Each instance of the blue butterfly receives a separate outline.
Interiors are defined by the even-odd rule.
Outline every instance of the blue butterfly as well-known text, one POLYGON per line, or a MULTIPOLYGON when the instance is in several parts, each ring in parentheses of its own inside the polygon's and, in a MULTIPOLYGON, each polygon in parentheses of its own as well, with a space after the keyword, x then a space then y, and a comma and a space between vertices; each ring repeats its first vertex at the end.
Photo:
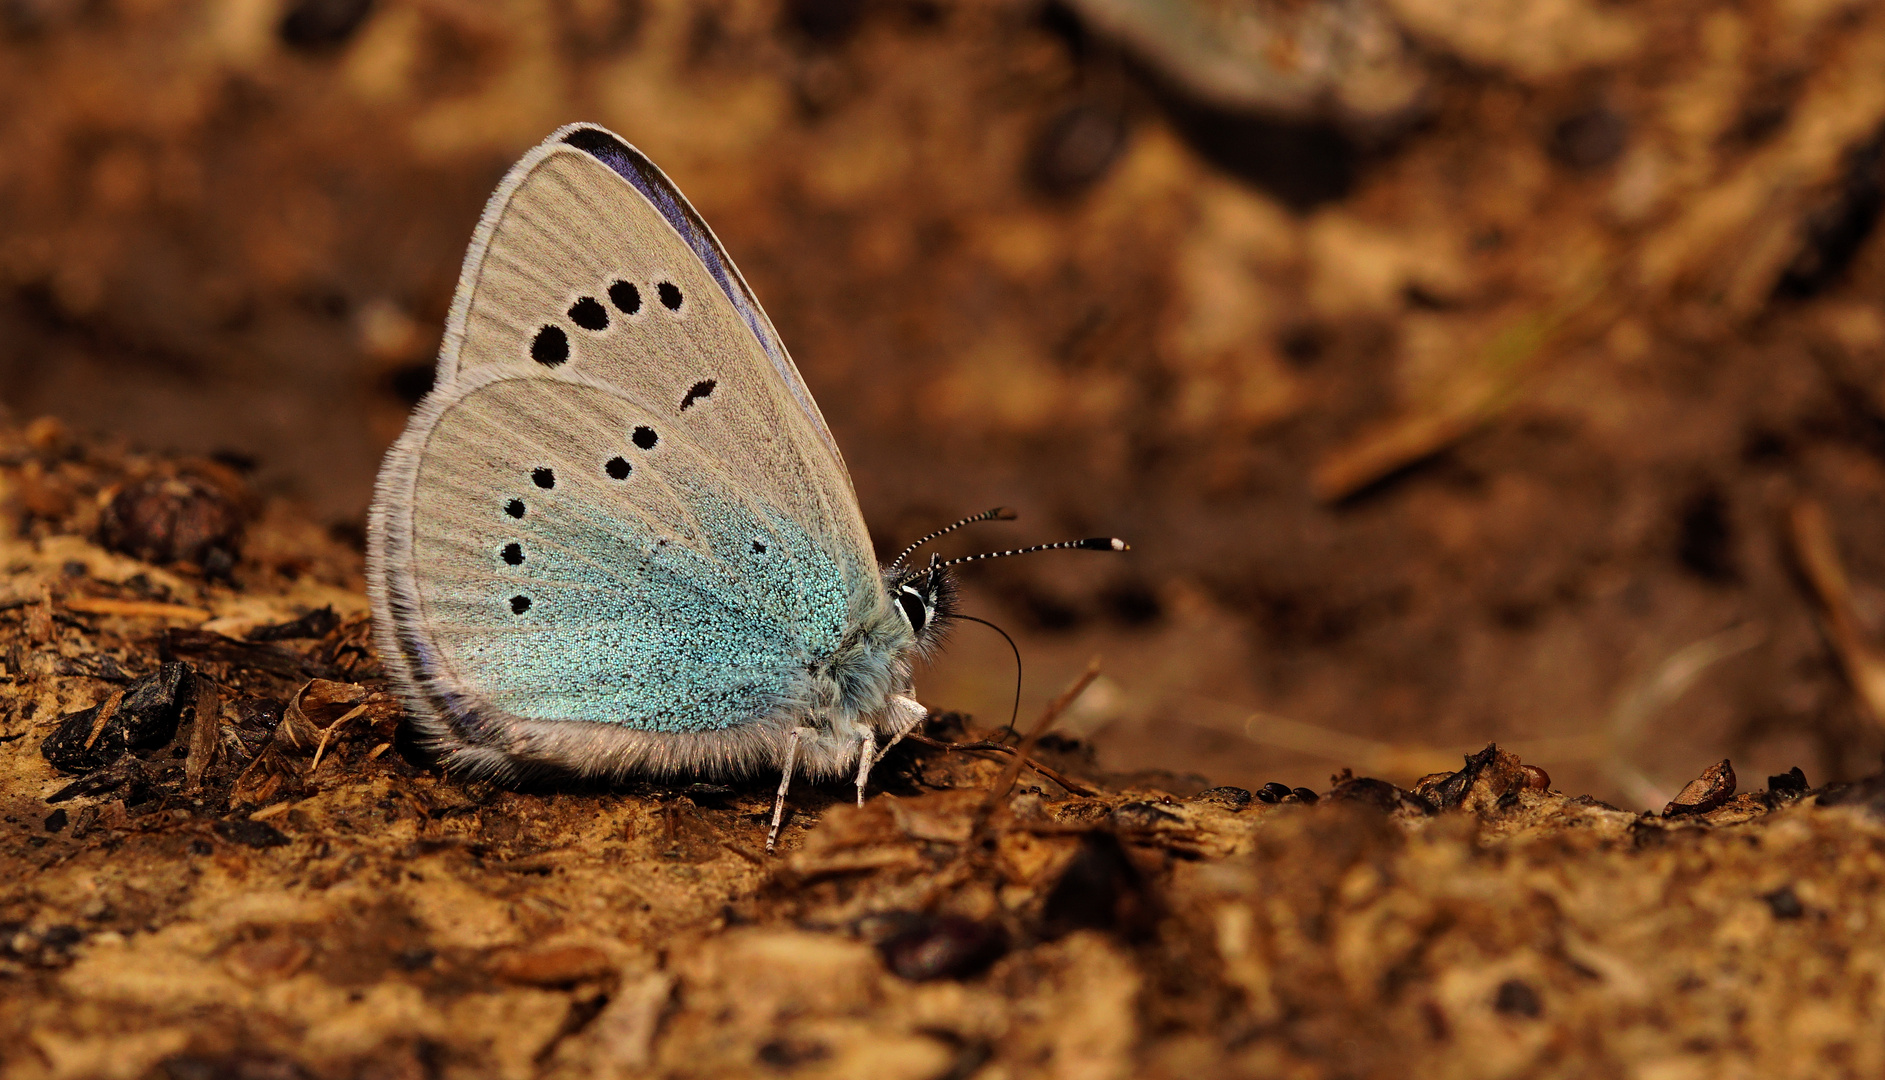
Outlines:
MULTIPOLYGON (((911 688, 912 661, 938 644, 956 611, 949 563, 879 568, 842 456, 783 344, 720 243, 667 178, 639 152, 600 126, 562 127, 513 167, 487 205, 463 265, 431 391, 385 458, 369 520, 368 579, 380 652, 417 728, 452 769, 480 777, 728 777, 777 767, 782 776, 767 847, 775 843, 791 778, 854 775, 861 804, 872 763, 926 717, 911 688)), ((1045 546, 1124 550, 1113 538, 1045 546)))

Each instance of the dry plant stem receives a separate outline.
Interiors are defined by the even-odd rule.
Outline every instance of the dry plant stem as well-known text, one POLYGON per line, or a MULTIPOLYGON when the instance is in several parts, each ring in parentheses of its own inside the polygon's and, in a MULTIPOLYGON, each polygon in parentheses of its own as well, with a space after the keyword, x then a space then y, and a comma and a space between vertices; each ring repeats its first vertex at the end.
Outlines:
MULTIPOLYGON (((986 741, 967 743, 952 743, 912 734, 904 737, 910 741, 934 748, 954 751, 987 753, 992 752, 1013 756, 1019 755, 1016 748, 1005 744, 986 741)), ((1026 766, 1074 795, 1090 797, 1096 794, 1093 790, 1075 781, 1056 770, 1030 757, 1025 759, 1026 766)))
POLYGON ((367 711, 364 704, 354 708, 334 721, 322 730, 322 734, 311 763, 308 769, 308 774, 312 775, 318 768, 331 735, 343 725, 367 711))
POLYGON ((1362 433, 1325 457, 1315 468, 1310 481, 1315 495, 1325 502, 1338 502, 1405 468, 1442 451, 1467 436, 1518 399, 1540 356, 1569 335, 1574 322, 1581 328, 1593 328, 1608 321, 1604 314, 1594 314, 1594 309, 1612 307, 1595 303, 1604 296, 1609 270, 1598 269, 1564 299, 1507 327, 1479 355, 1470 385, 1460 386, 1448 399, 1404 415, 1362 433))
POLYGON ((1867 638, 1854 611, 1850 585, 1823 507, 1813 500, 1803 500, 1795 505, 1790 516, 1791 540, 1799 563, 1825 613, 1822 625, 1860 700, 1875 723, 1885 726, 1885 655, 1867 638))
POLYGON ((68 597, 62 603, 69 610, 77 613, 131 617, 172 618, 201 622, 209 620, 213 615, 210 611, 192 606, 148 601, 132 601, 108 598, 68 597))
POLYGON ((997 806, 1013 786, 1039 738, 1048 731, 1059 716, 1099 675, 1099 663, 1097 657, 1090 662, 1086 671, 1044 709, 1043 714, 1016 749, 1015 755, 1001 777, 975 812, 971 835, 980 835, 997 806))

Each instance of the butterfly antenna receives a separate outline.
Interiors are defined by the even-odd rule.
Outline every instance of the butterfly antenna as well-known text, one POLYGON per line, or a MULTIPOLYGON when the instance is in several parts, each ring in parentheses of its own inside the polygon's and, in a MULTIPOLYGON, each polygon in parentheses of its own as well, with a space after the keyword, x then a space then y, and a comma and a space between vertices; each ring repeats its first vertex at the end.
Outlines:
POLYGON ((967 525, 993 520, 1013 520, 1018 516, 1012 509, 1005 507, 998 507, 960 520, 919 539, 901 551, 889 566, 893 570, 900 568, 908 556, 927 543, 967 525))
POLYGON ((1022 690, 1022 660, 1017 645, 1007 632, 994 623, 958 612, 954 617, 986 626, 994 630, 1006 640, 1013 652, 1016 664, 1016 684, 1010 721, 1004 726, 1010 734, 1017 734, 1015 727, 1022 690))
POLYGON ((1102 537, 1084 539, 1045 544, 1022 548, 962 557, 943 562, 939 566, 946 567, 984 560, 1007 557, 1044 551, 1068 549, 1106 551, 1130 551, 1128 543, 1118 538, 1102 537))

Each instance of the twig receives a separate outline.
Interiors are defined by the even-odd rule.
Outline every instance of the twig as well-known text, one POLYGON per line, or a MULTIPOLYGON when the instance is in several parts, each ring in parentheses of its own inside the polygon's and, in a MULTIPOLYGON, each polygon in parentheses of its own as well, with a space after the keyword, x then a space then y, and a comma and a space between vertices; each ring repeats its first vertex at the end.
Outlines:
POLYGON ((112 615, 131 617, 174 618, 202 622, 212 618, 212 612, 201 608, 186 605, 148 601, 137 601, 90 597, 67 597, 62 605, 71 611, 87 614, 112 615))
POLYGON ((1885 656, 1867 637, 1854 610, 1850 585, 1823 507, 1810 499, 1796 504, 1790 516, 1791 536, 1797 559, 1824 611, 1823 627, 1859 699, 1875 723, 1885 725, 1885 656))
POLYGON ((349 711, 322 729, 322 733, 311 763, 307 771, 310 776, 317 770, 328 742, 333 733, 344 724, 366 711, 366 704, 362 704, 349 711))
POLYGON ((1000 779, 977 809, 973 820, 971 836, 980 834, 1000 802, 1011 789, 1022 769, 1028 762, 1031 751, 1041 736, 1047 732, 1060 715, 1099 675, 1099 662, 1097 657, 1092 660, 1084 673, 1047 706, 1040 718, 1019 745, 1012 760, 1000 779))

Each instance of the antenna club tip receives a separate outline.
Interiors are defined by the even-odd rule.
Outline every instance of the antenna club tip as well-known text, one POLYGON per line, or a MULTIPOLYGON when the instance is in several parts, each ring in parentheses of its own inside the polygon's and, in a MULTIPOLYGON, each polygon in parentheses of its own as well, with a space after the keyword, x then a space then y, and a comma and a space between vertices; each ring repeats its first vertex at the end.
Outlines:
POLYGON ((1111 538, 1110 543, 1111 549, 1115 551, 1126 551, 1130 550, 1130 545, 1122 539, 1116 538, 1111 538))
POLYGON ((1074 545, 1079 548, 1089 550, 1116 551, 1124 551, 1129 550, 1129 545, 1121 539, 1109 537, 1097 537, 1083 540, 1074 545))

